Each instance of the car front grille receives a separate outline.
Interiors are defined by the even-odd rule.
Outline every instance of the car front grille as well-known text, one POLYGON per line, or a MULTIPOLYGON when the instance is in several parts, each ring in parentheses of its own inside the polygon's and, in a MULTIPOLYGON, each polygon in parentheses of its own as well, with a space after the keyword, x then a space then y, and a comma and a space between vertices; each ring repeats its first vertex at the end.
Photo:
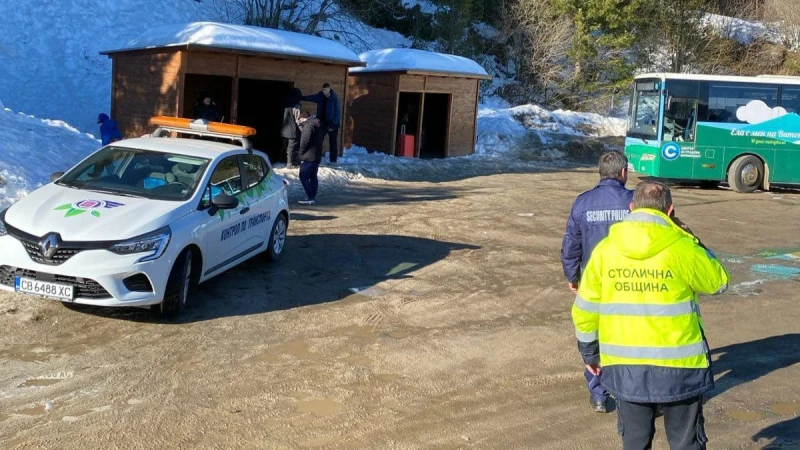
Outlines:
POLYGON ((28 240, 19 239, 25 248, 31 260, 41 264, 52 265, 60 265, 81 251, 80 249, 59 247, 58 249, 52 257, 48 258, 42 253, 38 243, 27 241, 28 240))
POLYGON ((18 268, 2 265, 0 268, 0 284, 15 288, 15 281, 16 277, 23 277, 55 283, 68 284, 73 286, 76 299, 77 298, 102 299, 111 298, 111 294, 98 283, 92 279, 53 274, 18 268))

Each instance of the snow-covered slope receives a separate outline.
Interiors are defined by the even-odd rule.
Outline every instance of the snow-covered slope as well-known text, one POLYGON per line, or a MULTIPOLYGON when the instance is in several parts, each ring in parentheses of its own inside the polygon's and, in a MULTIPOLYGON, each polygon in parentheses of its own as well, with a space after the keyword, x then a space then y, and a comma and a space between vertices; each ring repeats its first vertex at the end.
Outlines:
POLYGON ((62 121, 40 119, 20 113, 15 113, 8 109, 1 109, 0 114, 0 211, 40 185, 48 182, 51 173, 68 169, 100 146, 100 142, 92 137, 75 129, 62 121))
POLYGON ((0 1, 0 15, 2 22, 0 36, 0 96, 8 108, 42 117, 64 120, 84 132, 97 133, 96 116, 101 112, 108 112, 110 107, 111 61, 106 56, 100 55, 99 51, 122 47, 129 39, 152 27, 201 20, 205 15, 204 3, 193 0, 149 0, 145 2, 129 0, 35 1, 6 1, 0 1))

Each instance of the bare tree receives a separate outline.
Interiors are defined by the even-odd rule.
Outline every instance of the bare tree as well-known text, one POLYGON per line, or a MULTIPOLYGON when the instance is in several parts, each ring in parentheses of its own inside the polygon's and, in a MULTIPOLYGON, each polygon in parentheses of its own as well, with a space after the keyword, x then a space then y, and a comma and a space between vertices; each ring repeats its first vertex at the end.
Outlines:
MULTIPOLYGON (((211 13, 219 20, 230 23, 236 23, 292 31, 307 34, 312 34, 346 41, 360 51, 371 48, 366 27, 356 17, 357 11, 345 10, 336 0, 217 0, 211 8, 211 13)), ((388 8, 393 4, 388 0, 374 0, 370 6, 371 9, 388 8)))
POLYGON ((548 92, 567 76, 565 68, 568 62, 567 56, 571 45, 571 22, 568 16, 556 13, 550 0, 517 0, 505 4, 505 10, 503 14, 501 34, 508 46, 508 54, 517 70, 518 78, 524 85, 534 88, 535 92, 544 95, 543 103, 547 103, 548 92))

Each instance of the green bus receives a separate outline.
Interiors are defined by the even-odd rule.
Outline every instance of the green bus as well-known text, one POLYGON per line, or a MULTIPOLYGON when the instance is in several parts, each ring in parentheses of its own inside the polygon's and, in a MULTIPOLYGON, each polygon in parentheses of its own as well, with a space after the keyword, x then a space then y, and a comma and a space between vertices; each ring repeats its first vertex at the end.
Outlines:
POLYGON ((659 73, 637 75, 633 83, 625 145, 630 172, 662 179, 678 181, 698 181, 711 185, 724 181, 736 192, 753 192, 758 189, 768 190, 771 184, 800 184, 800 77, 784 77, 764 75, 754 77, 659 73))

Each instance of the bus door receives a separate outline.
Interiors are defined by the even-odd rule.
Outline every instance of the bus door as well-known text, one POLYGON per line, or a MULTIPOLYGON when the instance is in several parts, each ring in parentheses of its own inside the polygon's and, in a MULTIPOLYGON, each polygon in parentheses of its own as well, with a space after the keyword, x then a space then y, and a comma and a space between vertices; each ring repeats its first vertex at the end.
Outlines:
POLYGON ((700 153, 696 146, 696 125, 698 114, 698 102, 697 98, 679 97, 667 92, 662 123, 661 160, 659 175, 664 177, 690 179, 694 177, 695 163, 700 159, 700 153))

